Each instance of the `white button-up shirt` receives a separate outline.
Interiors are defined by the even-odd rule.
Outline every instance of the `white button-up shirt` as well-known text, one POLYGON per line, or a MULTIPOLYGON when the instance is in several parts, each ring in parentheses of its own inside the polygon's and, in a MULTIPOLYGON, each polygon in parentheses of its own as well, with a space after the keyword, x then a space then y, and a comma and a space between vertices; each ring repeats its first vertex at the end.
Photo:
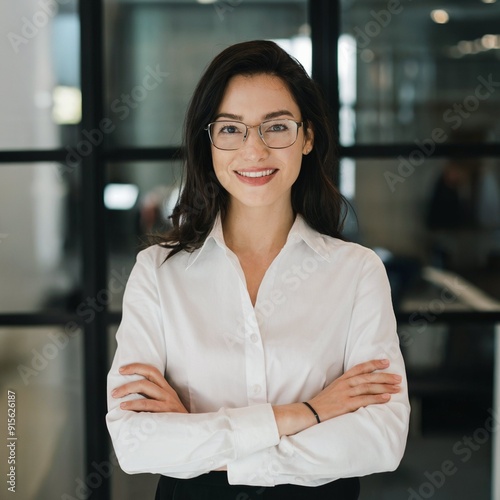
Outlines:
MULTIPOLYGON (((403 455, 408 430, 409 410, 404 365, 400 350, 387 276, 383 265, 374 252, 357 244, 349 243, 317 233, 298 215, 286 243, 264 275, 254 308, 247 291, 244 274, 236 255, 225 245, 220 218, 202 246, 192 253, 183 251, 164 262, 167 250, 155 245, 139 253, 124 296, 123 317, 117 335, 118 346, 108 379, 109 393, 116 387, 141 377, 119 375, 119 367, 136 361, 156 366, 176 391, 190 413, 139 413, 119 409, 120 401, 108 396, 109 411, 107 423, 118 460, 123 470, 130 473, 151 472, 179 478, 188 478, 226 466, 229 483, 265 486, 288 483, 315 486, 337 479, 396 469, 403 455), (386 404, 374 405, 322 422, 294 435, 280 438, 271 405, 307 401, 354 365, 376 358, 388 358, 392 362, 388 371, 403 375, 402 390, 386 404)), ((136 394, 123 399, 141 398, 136 394)))

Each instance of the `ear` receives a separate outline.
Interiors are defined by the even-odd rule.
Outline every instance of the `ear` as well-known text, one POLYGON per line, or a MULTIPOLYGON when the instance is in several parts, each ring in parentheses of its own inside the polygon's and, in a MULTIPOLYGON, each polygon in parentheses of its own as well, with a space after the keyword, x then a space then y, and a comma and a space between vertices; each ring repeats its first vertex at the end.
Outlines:
POLYGON ((306 122, 304 122, 304 130, 306 130, 304 137, 303 146, 303 154, 305 155, 309 154, 312 150, 314 145, 314 131, 311 122, 307 121, 307 128, 305 128, 306 126, 306 122))

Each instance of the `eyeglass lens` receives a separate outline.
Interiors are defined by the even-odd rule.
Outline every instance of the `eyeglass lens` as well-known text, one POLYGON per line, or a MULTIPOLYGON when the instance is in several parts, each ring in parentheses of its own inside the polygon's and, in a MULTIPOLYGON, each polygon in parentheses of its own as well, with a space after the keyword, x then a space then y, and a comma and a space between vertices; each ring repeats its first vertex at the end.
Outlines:
MULTIPOLYGON (((264 143, 271 148, 285 148, 290 146, 296 141, 298 133, 298 126, 295 121, 286 119, 279 119, 262 122, 260 129, 264 143)), ((231 121, 218 121, 210 124, 210 136, 214 146, 220 149, 230 150, 239 149, 244 143, 247 133, 247 126, 241 122, 231 121)))

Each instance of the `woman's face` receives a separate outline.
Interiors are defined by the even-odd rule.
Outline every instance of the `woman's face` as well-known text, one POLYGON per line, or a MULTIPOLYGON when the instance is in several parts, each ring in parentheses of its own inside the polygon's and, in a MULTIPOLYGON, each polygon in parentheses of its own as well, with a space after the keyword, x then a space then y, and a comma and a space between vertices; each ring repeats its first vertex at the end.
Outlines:
MULTIPOLYGON (((289 147, 282 149, 271 149, 263 143, 256 127, 250 129, 246 140, 239 149, 229 151, 217 149, 212 144, 212 156, 215 173, 222 186, 228 191, 232 205, 238 203, 248 207, 261 207, 278 208, 283 204, 288 208, 291 204, 291 187, 299 175, 303 154, 308 154, 312 148, 313 142, 312 130, 305 136, 303 127, 299 128, 296 142, 289 147)), ((237 75, 230 80, 214 121, 240 121, 249 126, 255 126, 270 118, 289 119, 300 122, 302 118, 299 108, 282 79, 268 74, 260 74, 249 76, 237 75)), ((233 133, 235 129, 224 129, 224 133, 233 133)))

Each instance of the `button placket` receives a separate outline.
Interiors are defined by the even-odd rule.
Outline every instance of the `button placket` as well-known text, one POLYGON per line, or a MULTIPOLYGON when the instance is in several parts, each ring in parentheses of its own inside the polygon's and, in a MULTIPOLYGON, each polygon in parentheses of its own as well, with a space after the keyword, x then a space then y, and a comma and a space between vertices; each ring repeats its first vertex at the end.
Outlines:
POLYGON ((265 325, 267 316, 263 314, 260 305, 264 303, 269 296, 275 281, 276 271, 280 256, 278 256, 273 262, 265 274, 260 286, 255 308, 251 306, 250 300, 246 303, 247 307, 245 308, 247 333, 245 336, 246 341, 245 348, 247 363, 247 390, 249 402, 256 403, 260 403, 267 402, 267 378, 262 330, 265 325))
POLYGON ((261 284, 257 298, 256 307, 254 308, 247 290, 245 277, 240 264, 235 254, 228 250, 226 254, 237 273, 240 279, 239 281, 240 295, 245 322, 245 360, 247 391, 247 395, 249 404, 259 404, 267 402, 267 382, 264 347, 262 339, 261 328, 257 316, 259 309, 259 302, 266 299, 275 282, 276 270, 281 254, 277 256, 265 274, 261 284))
POLYGON ((267 392, 266 373, 264 351, 259 327, 255 311, 248 299, 244 308, 246 321, 245 326, 246 331, 245 340, 246 373, 247 379, 247 393, 249 404, 255 404, 267 402, 267 392))

